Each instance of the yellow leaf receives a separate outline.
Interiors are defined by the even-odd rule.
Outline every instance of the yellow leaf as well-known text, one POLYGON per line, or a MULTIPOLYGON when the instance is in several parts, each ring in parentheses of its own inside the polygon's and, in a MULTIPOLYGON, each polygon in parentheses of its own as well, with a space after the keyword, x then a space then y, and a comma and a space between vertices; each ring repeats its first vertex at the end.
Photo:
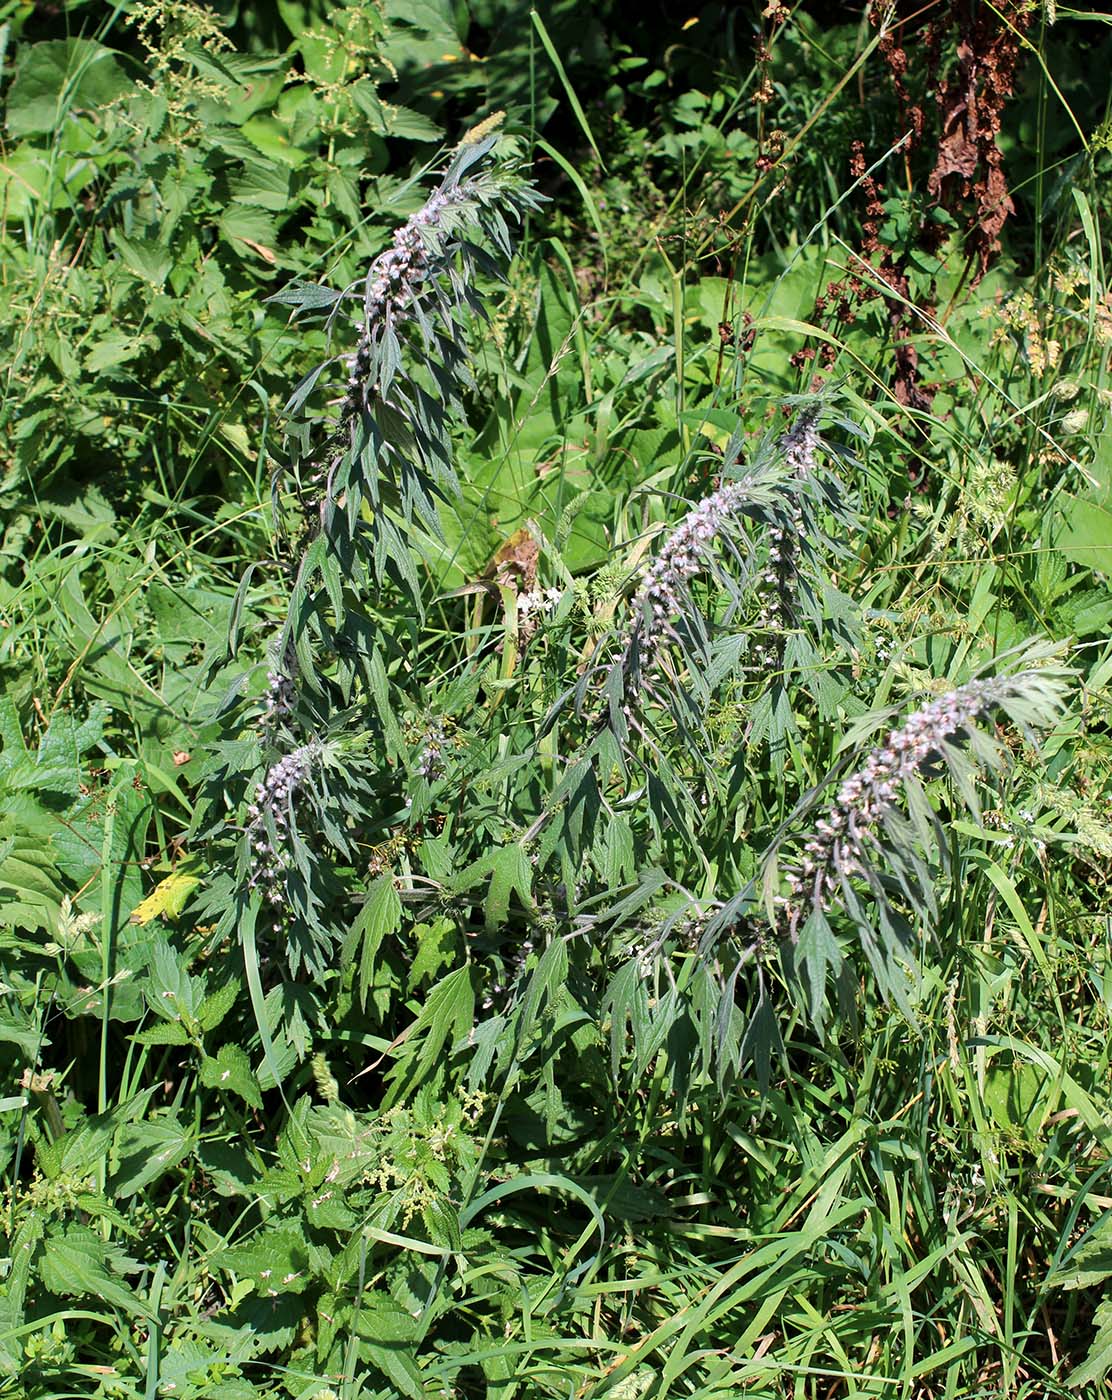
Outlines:
POLYGON ((133 910, 130 917, 131 923, 144 925, 156 918, 176 919, 182 911, 191 893, 200 882, 199 877, 180 868, 162 880, 133 910))

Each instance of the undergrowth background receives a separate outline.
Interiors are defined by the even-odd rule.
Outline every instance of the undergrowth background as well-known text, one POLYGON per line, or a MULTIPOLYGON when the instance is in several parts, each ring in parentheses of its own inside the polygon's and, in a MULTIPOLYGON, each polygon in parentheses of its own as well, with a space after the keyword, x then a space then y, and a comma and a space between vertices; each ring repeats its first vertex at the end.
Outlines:
POLYGON ((675 6, 427 0, 24 5, 1 5, 0 239, 0 1161, 0 1396, 360 1397, 1042 1396, 1104 1393, 1112 1352, 1111 1008, 1112 288, 1108 16, 1049 4, 675 6))

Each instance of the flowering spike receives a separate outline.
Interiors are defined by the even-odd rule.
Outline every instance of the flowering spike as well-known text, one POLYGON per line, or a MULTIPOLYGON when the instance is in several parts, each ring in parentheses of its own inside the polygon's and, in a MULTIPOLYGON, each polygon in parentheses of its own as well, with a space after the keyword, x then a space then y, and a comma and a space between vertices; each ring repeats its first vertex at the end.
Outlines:
POLYGON ((1022 723, 1049 724, 1055 720, 1063 702, 1061 680, 1051 671, 1026 670, 1010 675, 974 680, 924 705, 869 753, 863 765, 843 781, 832 804, 803 847, 803 855, 788 877, 790 895, 783 909, 789 934, 795 936, 810 907, 824 911, 832 907, 840 886, 849 878, 862 873, 869 867, 869 847, 876 844, 885 818, 895 807, 905 785, 932 757, 945 754, 945 744, 959 734, 975 734, 978 718, 999 706, 1022 723))

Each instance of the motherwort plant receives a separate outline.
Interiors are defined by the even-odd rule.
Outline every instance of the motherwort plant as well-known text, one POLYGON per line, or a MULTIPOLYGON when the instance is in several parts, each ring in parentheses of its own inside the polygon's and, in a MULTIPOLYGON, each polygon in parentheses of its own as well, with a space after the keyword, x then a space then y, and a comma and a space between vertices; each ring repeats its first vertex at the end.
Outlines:
POLYGON ((823 788, 811 793, 785 823, 763 860, 763 900, 756 880, 706 917, 702 953, 721 967, 734 960, 733 982, 743 966, 755 981, 754 1006, 764 998, 765 976, 759 964, 777 956, 804 994, 808 1015, 820 1026, 826 1018, 827 979, 847 968, 852 934, 865 955, 878 990, 910 1012, 907 994, 917 975, 917 963, 939 921, 940 893, 955 873, 955 850, 948 822, 956 802, 977 817, 980 809, 978 787, 986 777, 1007 770, 1012 753, 989 722, 993 715, 1013 726, 1037 753, 1040 734, 1060 719, 1070 678, 1056 650, 1034 642, 996 660, 996 674, 977 677, 921 705, 874 746, 837 785, 833 799, 816 821, 810 814, 823 788))
POLYGON ((1060 679, 1045 668, 973 680, 917 709, 867 756, 863 765, 840 783, 834 800, 787 877, 790 894, 783 905, 788 934, 795 936, 810 910, 828 912, 848 890, 848 882, 857 878, 867 884, 879 899, 885 895, 877 867, 883 863, 897 872, 900 887, 913 909, 931 902, 930 883, 921 881, 913 863, 902 860, 910 830, 899 815, 899 801, 907 793, 913 816, 937 821, 932 808, 921 799, 919 784, 923 770, 933 763, 945 762, 971 807, 976 807, 976 794, 958 743, 964 738, 987 766, 999 766, 996 744, 978 726, 978 720, 998 709, 1027 733, 1053 722, 1062 707, 1063 694, 1060 679))
MULTIPOLYGON (((225 720, 233 732, 215 747, 198 828, 236 851, 208 893, 220 934, 260 926, 290 971, 326 969, 363 896, 359 850, 370 848, 382 828, 405 817, 405 795, 395 787, 403 745, 386 657, 398 648, 384 617, 400 601, 410 622, 422 607, 410 540, 414 529, 439 533, 437 502, 457 493, 449 436, 469 380, 467 323, 483 313, 482 278, 495 275, 512 250, 511 226, 540 201, 520 172, 511 141, 479 131, 456 150, 433 194, 405 221, 360 278, 341 289, 296 282, 271 298, 301 319, 323 316, 333 352, 301 380, 286 403, 286 459, 274 477, 274 498, 293 546, 287 566, 293 580, 286 620, 270 649, 270 670, 260 699, 228 704, 225 720), (339 397, 328 397, 337 378, 343 384, 339 397)), ((428 779, 439 770, 439 748, 428 747, 416 766, 428 779)))
POLYGON ((579 810, 593 778, 589 769, 640 767, 647 775, 646 791, 656 821, 686 825, 689 840, 696 843, 697 800, 680 774, 683 767, 709 769, 711 745, 707 724, 717 699, 729 686, 744 692, 754 744, 791 726, 791 697, 799 686, 806 692, 820 668, 853 632, 853 607, 839 595, 830 566, 848 553, 858 514, 843 475, 852 458, 843 445, 823 439, 819 424, 826 422, 844 437, 855 430, 825 397, 808 396, 784 404, 795 417, 786 433, 766 435, 752 451, 738 430, 717 460, 719 484, 665 532, 633 595, 627 614, 582 673, 573 691, 577 712, 602 715, 555 796, 579 810))
POLYGON ((742 440, 736 434, 725 450, 718 489, 693 505, 670 531, 649 566, 633 601, 631 623, 622 640, 619 663, 627 715, 640 692, 653 693, 655 675, 665 667, 669 651, 696 691, 707 669, 720 670, 722 651, 712 652, 712 634, 729 635, 735 655, 767 677, 770 660, 784 662, 789 632, 823 627, 822 596, 832 586, 826 576, 832 560, 845 552, 837 538, 849 535, 856 512, 837 466, 846 453, 821 439, 818 426, 827 406, 820 400, 798 400, 793 425, 779 437, 768 435, 748 464, 742 465, 742 440), (697 596, 695 585, 703 578, 710 584, 703 598, 697 596))
MULTIPOLYGON (((355 348, 338 352, 304 377, 286 404, 289 457, 284 480, 304 506, 311 500, 319 510, 319 522, 308 522, 326 541, 307 569, 326 580, 329 556, 360 586, 389 577, 402 584, 419 604, 404 530, 415 518, 435 533, 439 529, 435 499, 450 497, 457 491, 448 428, 462 410, 462 392, 470 382, 465 322, 474 314, 484 315, 479 276, 499 274, 490 247, 505 260, 512 254, 511 225, 541 202, 498 137, 490 135, 463 143, 443 175, 439 188, 396 232, 389 248, 373 260, 363 277, 342 290, 296 282, 271 299, 292 308, 295 317, 326 313, 329 332, 337 336, 345 323, 355 334, 355 348), (321 413, 311 408, 311 398, 324 372, 339 367, 346 383, 340 404, 321 413)), ((343 623, 342 594, 332 585, 329 601, 343 623)))

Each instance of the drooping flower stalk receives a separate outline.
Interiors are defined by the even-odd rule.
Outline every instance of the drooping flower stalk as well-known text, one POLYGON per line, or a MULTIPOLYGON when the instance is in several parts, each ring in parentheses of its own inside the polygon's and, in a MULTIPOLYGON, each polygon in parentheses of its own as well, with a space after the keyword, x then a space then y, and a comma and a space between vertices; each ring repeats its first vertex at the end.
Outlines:
MULTIPOLYGON (((805 537, 806 521, 802 492, 794 491, 786 495, 780 521, 769 526, 767 564, 761 579, 761 606, 754 623, 754 631, 759 638, 753 653, 759 666, 779 668, 783 665, 785 637, 795 623, 795 581, 797 576, 801 543, 805 537)), ((793 483, 800 483, 815 471, 815 456, 819 442, 816 410, 801 412, 778 446, 793 483)))
MULTIPOLYGON (((777 441, 772 461, 738 479, 726 483, 695 505, 674 529, 650 567, 634 600, 634 631, 643 648, 646 666, 651 665, 663 641, 673 633, 672 620, 686 608, 688 586, 693 578, 712 566, 715 547, 728 540, 745 515, 759 514, 782 523, 770 525, 771 559, 775 566, 764 573, 764 582, 777 586, 781 573, 791 570, 798 541, 791 538, 803 528, 803 512, 795 486, 813 472, 818 444, 818 408, 807 408, 799 414, 791 429, 777 441)), ((779 593, 762 613, 764 630, 775 631, 779 593)))
POLYGON ((291 715, 296 697, 296 687, 293 677, 277 664, 267 674, 267 688, 262 698, 263 713, 259 721, 259 729, 265 738, 272 738, 276 729, 291 715))
POLYGON ((249 823, 247 833, 251 862, 248 888, 260 890, 271 916, 275 933, 281 929, 281 911, 285 901, 285 879, 292 863, 289 847, 294 825, 294 805, 299 792, 324 752, 324 744, 314 738, 275 762, 256 788, 253 801, 248 808, 249 823))
POLYGON ((383 336, 394 333, 430 279, 446 271, 452 253, 438 234, 450 214, 475 200, 483 192, 480 182, 472 178, 453 187, 446 182, 395 233, 391 247, 378 256, 368 268, 365 285, 363 327, 355 352, 348 358, 349 376, 343 416, 347 421, 359 413, 377 387, 370 379, 377 347, 383 336))
POLYGON ((423 746, 417 760, 415 770, 417 774, 431 783, 441 777, 445 770, 443 752, 448 742, 448 738, 442 721, 434 720, 425 731, 423 746))
POLYGON ((672 532, 649 569, 633 601, 635 620, 634 628, 644 650, 646 663, 651 664, 663 639, 672 632, 671 620, 684 609, 686 589, 692 579, 707 568, 712 548, 726 527, 744 507, 752 504, 755 477, 749 475, 724 485, 694 506, 672 532))
POLYGON ((364 276, 341 291, 296 281, 269 299, 293 308, 296 316, 327 313, 329 328, 341 310, 357 299, 361 304, 355 349, 340 357, 346 380, 340 404, 324 418, 304 410, 324 368, 337 362, 335 356, 303 379, 288 400, 290 467, 303 492, 302 505, 312 502, 321 512, 320 529, 340 552, 355 550, 380 576, 384 564, 402 550, 398 529, 377 514, 384 499, 399 507, 405 524, 416 514, 436 530, 434 495, 446 496, 456 489, 448 427, 452 414, 461 410, 460 388, 468 381, 467 348, 460 333, 460 313, 482 308, 475 273, 498 274, 498 264, 487 249, 508 260, 512 252, 511 226, 543 201, 522 176, 511 146, 484 129, 458 146, 434 194, 394 232, 390 247, 373 259, 364 276), (376 514, 368 529, 359 530, 360 503, 366 501, 376 514))
POLYGON ((803 848, 804 855, 788 876, 789 895, 784 908, 788 932, 794 936, 810 909, 829 910, 845 882, 872 867, 871 854, 883 855, 885 818, 895 809, 908 783, 929 761, 943 754, 947 744, 960 734, 975 735, 979 717, 1000 707, 1018 724, 1049 724, 1055 720, 1063 702, 1061 678, 1052 670, 1028 671, 969 682, 918 709, 869 754, 863 766, 842 782, 832 804, 803 848))

